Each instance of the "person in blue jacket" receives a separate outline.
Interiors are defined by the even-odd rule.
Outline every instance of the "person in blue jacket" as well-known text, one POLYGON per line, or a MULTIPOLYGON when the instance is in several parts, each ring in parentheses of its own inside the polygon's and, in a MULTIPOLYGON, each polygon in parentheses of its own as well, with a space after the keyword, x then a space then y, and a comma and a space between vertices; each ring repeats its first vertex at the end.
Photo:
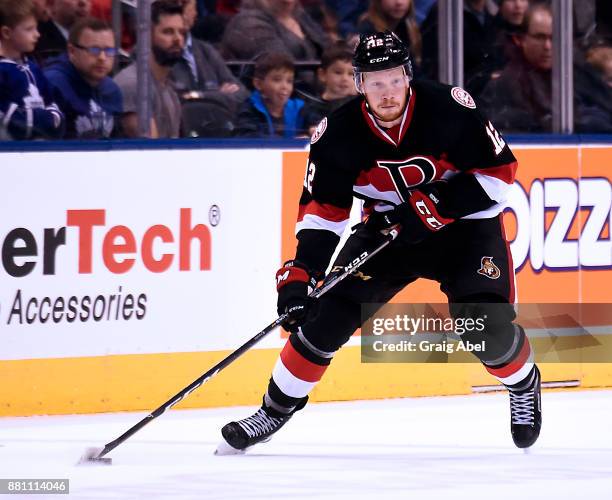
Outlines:
POLYGON ((304 117, 304 101, 298 98, 291 98, 295 73, 294 64, 291 58, 283 53, 268 53, 258 59, 255 65, 253 84, 256 90, 243 103, 238 113, 235 135, 245 137, 270 137, 293 138, 307 135, 304 117))
POLYGON ((50 88, 46 78, 38 66, 26 56, 34 50, 39 38, 33 0, 0 0, 0 140, 47 139, 62 137, 63 131, 63 114, 53 100, 50 88))
POLYGON ((66 119, 66 139, 100 139, 118 135, 117 128, 120 122, 119 117, 122 112, 122 95, 119 86, 109 77, 117 52, 114 35, 111 27, 104 21, 92 18, 85 18, 74 25, 69 33, 68 44, 68 52, 59 58, 45 70, 45 75, 53 87, 54 95, 65 113, 66 119))

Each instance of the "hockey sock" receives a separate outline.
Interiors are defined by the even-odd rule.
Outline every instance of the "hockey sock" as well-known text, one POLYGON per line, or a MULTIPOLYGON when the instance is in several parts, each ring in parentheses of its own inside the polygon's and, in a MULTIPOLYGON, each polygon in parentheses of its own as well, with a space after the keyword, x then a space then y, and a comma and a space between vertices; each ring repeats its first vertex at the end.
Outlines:
POLYGON ((276 363, 264 399, 265 405, 279 413, 290 414, 304 406, 308 394, 321 378, 329 365, 335 352, 323 352, 310 343, 304 336, 300 328, 296 333, 291 334, 276 363))
POLYGON ((529 341, 522 328, 518 325, 514 325, 515 337, 509 350, 502 356, 493 362, 489 361, 483 363, 487 371, 507 387, 512 390, 520 390, 525 385, 529 385, 528 383, 533 374, 534 365, 532 352, 529 341))

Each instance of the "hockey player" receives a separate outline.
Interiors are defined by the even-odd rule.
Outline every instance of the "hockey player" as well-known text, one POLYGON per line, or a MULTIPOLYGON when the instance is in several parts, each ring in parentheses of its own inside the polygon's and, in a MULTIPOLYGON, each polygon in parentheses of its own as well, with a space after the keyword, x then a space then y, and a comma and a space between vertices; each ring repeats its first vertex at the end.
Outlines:
POLYGON ((290 315, 285 327, 292 332, 275 366, 261 408, 252 416, 223 426, 220 452, 242 450, 268 439, 306 404, 309 392, 321 378, 336 352, 361 324, 361 303, 385 303, 404 287, 420 277, 437 280, 448 298, 452 317, 477 318, 492 312, 480 337, 474 333, 462 335, 462 340, 488 342, 485 351, 477 353, 486 370, 506 386, 510 393, 511 433, 517 447, 530 447, 538 437, 541 425, 539 368, 533 363, 529 341, 520 325, 514 324, 514 270, 502 223, 501 214, 508 189, 514 180, 517 163, 507 144, 481 112, 470 95, 462 89, 429 82, 413 81, 408 49, 396 35, 388 31, 361 37, 353 59, 356 87, 361 96, 338 109, 320 123, 311 140, 311 148, 296 229, 298 242, 295 259, 285 263, 277 274, 278 312, 290 315), (353 196, 362 198, 372 215, 351 234, 334 264, 345 265, 378 240, 381 231, 399 224, 402 230, 397 240, 315 303, 307 294, 321 280, 348 220, 353 196))
POLYGON ((54 138, 60 137, 63 132, 63 115, 52 99, 49 84, 38 66, 27 57, 34 49, 39 36, 34 6, 32 0, 0 0, 0 139, 21 139, 54 138))

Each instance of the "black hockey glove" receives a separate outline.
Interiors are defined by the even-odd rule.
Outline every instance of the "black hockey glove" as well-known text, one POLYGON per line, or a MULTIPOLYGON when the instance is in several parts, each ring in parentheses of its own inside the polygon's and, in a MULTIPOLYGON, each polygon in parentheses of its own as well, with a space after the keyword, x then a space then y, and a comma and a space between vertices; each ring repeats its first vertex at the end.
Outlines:
POLYGON ((291 332, 297 332, 298 327, 302 326, 305 322, 316 315, 316 300, 307 296, 315 289, 317 283, 316 279, 312 276, 306 266, 298 261, 293 260, 285 263, 282 268, 277 271, 276 278, 278 296, 277 303, 277 310, 279 315, 287 313, 289 318, 282 325, 285 329, 291 332))
POLYGON ((410 244, 418 243, 434 232, 438 231, 455 220, 450 218, 443 217, 437 210, 438 200, 434 193, 425 193, 418 191, 412 191, 410 199, 406 202, 400 204, 390 211, 382 212, 373 212, 366 221, 366 225, 370 230, 383 232, 399 224, 402 228, 398 240, 410 244))

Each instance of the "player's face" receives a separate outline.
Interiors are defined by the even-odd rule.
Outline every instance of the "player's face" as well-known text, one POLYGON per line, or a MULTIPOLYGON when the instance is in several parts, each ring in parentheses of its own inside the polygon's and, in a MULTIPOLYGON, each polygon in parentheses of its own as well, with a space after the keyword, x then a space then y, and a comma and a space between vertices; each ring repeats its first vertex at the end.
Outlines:
POLYGON ((510 23, 516 26, 520 25, 522 22, 525 14, 529 5, 529 0, 504 0, 500 7, 500 12, 503 18, 510 23))
POLYGON ((337 60, 324 69, 320 69, 319 78, 324 85, 326 94, 329 99, 339 99, 356 94, 353 78, 353 68, 350 61, 337 60))
POLYGON ((534 11, 527 33, 522 37, 520 42, 524 56, 529 63, 538 70, 545 71, 552 69, 552 17, 547 11, 543 10, 534 11))
POLYGON ((272 70, 262 79, 254 79, 254 86, 260 91, 268 107, 274 110, 282 109, 285 105, 293 92, 294 72, 288 69, 282 68, 272 70))
POLYGON ((69 45, 69 56, 71 61, 85 80, 91 84, 96 85, 110 73, 113 67, 114 57, 106 55, 103 50, 97 55, 91 54, 88 49, 95 48, 103 49, 116 47, 113 32, 109 30, 103 31, 94 31, 90 29, 84 29, 79 38, 78 46, 69 45))
POLYGON ((381 121, 388 122, 395 120, 401 116, 404 111, 407 100, 407 94, 409 86, 408 79, 405 75, 402 67, 398 67, 392 69, 374 72, 368 72, 363 74, 363 88, 368 105, 372 111, 381 121))
POLYGON ((21 54, 26 54, 33 51, 40 36, 40 35, 37 29, 37 19, 33 16, 29 16, 10 29, 10 40, 8 42, 13 48, 17 52, 21 54))

